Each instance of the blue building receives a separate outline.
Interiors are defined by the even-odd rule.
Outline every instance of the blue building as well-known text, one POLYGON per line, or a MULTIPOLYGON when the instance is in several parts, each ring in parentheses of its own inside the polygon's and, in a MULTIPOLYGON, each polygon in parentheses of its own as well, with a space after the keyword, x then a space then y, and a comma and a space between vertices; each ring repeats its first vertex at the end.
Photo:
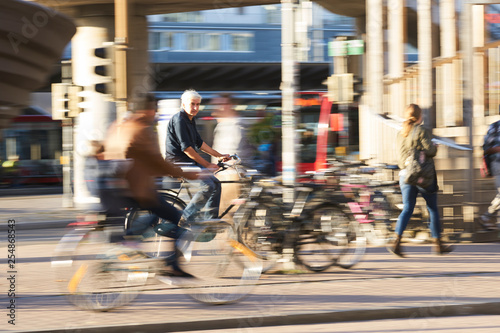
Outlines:
MULTIPOLYGON (((237 8, 228 8, 204 11, 149 16, 149 39, 150 61, 155 74, 157 95, 167 99, 171 95, 178 96, 178 92, 190 88, 205 91, 279 91, 281 80, 281 5, 268 5, 237 8)), ((323 82, 331 72, 332 59, 328 55, 328 42, 339 36, 355 36, 355 19, 336 15, 311 2, 303 2, 297 11, 297 22, 296 35, 300 74, 299 90, 325 90, 323 82)))

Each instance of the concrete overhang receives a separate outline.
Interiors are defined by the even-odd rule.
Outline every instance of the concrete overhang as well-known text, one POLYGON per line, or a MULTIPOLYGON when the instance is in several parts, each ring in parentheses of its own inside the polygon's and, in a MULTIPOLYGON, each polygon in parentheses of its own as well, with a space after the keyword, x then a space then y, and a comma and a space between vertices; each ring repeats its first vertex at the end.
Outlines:
MULTIPOLYGON (((57 12, 50 8, 29 2, 13 0, 1 0, 0 5, 0 119, 5 120, 17 114, 17 109, 29 105, 29 93, 45 85, 49 76, 53 70, 55 63, 61 59, 62 53, 76 31, 75 25, 70 18, 57 12)), ((4 125, 6 121, 0 121, 0 129, 4 125)))
MULTIPOLYGON (((272 4, 279 4, 280 0, 185 0, 136 0, 135 4, 140 6, 143 13, 147 15, 156 14, 162 14, 194 11, 238 7, 272 4)), ((352 0, 348 1, 342 0, 317 0, 316 2, 331 12, 341 15, 353 17, 365 16, 365 0, 352 0)), ((73 0, 69 1, 53 0, 31 0, 44 5, 49 6, 71 16, 75 7, 87 5, 93 5, 114 4, 114 0, 73 0)), ((133 4, 135 0, 130 0, 133 4)))

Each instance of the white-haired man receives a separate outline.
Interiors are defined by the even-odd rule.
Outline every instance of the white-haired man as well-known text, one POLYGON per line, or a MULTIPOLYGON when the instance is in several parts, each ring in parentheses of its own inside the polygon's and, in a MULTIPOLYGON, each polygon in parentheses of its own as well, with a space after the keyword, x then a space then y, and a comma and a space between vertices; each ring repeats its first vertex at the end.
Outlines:
MULTIPOLYGON (((202 97, 194 90, 186 90, 181 97, 181 110, 177 113, 173 115, 167 127, 166 152, 166 159, 173 162, 185 162, 192 163, 204 169, 214 172, 218 169, 218 166, 204 159, 197 151, 202 151, 212 156, 225 161, 229 160, 229 155, 220 153, 212 148, 204 142, 196 128, 195 116, 198 114, 202 97)), ((201 184, 201 188, 188 204, 184 211, 183 215, 188 223, 193 222, 197 213, 205 206, 205 212, 204 219, 213 219, 218 217, 221 193, 221 185, 219 180, 215 176, 212 175, 198 179, 201 184)))

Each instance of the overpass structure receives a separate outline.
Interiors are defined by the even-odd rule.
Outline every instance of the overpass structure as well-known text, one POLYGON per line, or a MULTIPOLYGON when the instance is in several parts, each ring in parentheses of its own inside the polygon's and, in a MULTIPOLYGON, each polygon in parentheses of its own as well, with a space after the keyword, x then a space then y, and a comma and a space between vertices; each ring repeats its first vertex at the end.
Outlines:
POLYGON ((21 107, 29 106, 30 92, 44 86, 53 71, 53 65, 60 60, 63 50, 76 32, 76 27, 69 17, 49 8, 32 3, 10 0, 5 0, 0 3, 0 129, 7 125, 10 118, 18 114, 21 107))
MULTIPOLYGON (((500 43, 488 39, 485 16, 488 5, 498 3, 491 0, 442 0, 438 2, 430 0, 385 1, 381 0, 315 0, 323 7, 337 14, 355 17, 360 38, 365 39, 366 47, 359 74, 364 77, 365 93, 360 103, 360 153, 362 158, 370 158, 377 162, 392 163, 396 161, 394 142, 396 130, 380 120, 379 113, 394 119, 402 118, 405 105, 416 102, 423 108, 425 123, 435 134, 472 148, 466 151, 458 151, 446 146, 441 147, 436 162, 441 193, 440 205, 445 231, 475 232, 474 217, 485 208, 495 193, 492 181, 479 178, 480 147, 488 124, 499 118, 500 95, 498 87, 500 67, 500 43), (405 43, 418 46, 418 63, 413 66, 405 66, 405 43)), ((147 49, 147 32, 146 15, 155 14, 281 3, 292 9, 296 2, 292 0, 180 0, 176 1, 156 0, 116 0, 127 4, 126 27, 115 21, 114 0, 32 0, 72 17, 78 26, 78 31, 73 40, 74 61, 83 63, 89 59, 88 52, 106 41, 116 41, 127 48, 126 96, 133 96, 150 89, 147 49)), ((108 121, 101 116, 109 112, 97 109, 95 113, 92 139, 98 139, 108 121)), ((73 70, 73 79, 77 85, 91 86, 82 73, 73 70)), ((282 69, 284 76, 289 62, 284 61, 282 69)), ((283 39, 288 37, 284 21, 283 39)))

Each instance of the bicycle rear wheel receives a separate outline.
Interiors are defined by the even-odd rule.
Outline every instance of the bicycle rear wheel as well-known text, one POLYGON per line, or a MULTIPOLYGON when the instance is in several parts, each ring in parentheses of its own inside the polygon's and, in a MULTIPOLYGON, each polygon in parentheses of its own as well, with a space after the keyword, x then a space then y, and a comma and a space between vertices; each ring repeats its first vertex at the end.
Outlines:
POLYGON ((194 299, 201 302, 211 304, 225 304, 235 302, 245 297, 252 291, 261 275, 262 267, 261 260, 249 249, 243 244, 236 241, 235 234, 231 225, 223 221, 211 221, 198 225, 194 225, 192 231, 184 234, 178 242, 183 255, 180 260, 181 266, 186 272, 197 278, 191 279, 182 279, 181 283, 185 286, 187 294, 194 299))
POLYGON ((328 204, 324 204, 307 210, 308 214, 305 219, 297 242, 295 251, 296 261, 301 264, 309 270, 316 272, 324 271, 335 264, 346 250, 348 242, 344 227, 350 223, 350 216, 345 213, 340 207, 328 204))
POLYGON ((368 243, 374 246, 382 246, 386 245, 393 234, 393 230, 391 230, 392 222, 397 219, 398 214, 395 214, 393 209, 391 208, 389 200, 383 192, 378 190, 370 195, 370 207, 368 217, 369 222, 361 223, 360 226, 367 239, 368 243))
POLYGON ((78 307, 86 310, 107 311, 131 303, 138 295, 140 286, 145 285, 148 275, 144 263, 139 262, 146 257, 139 252, 125 248, 121 248, 109 242, 112 231, 108 229, 96 228, 88 228, 84 229, 75 229, 63 237, 56 250, 56 255, 51 264, 56 270, 61 287, 71 303, 78 307))

